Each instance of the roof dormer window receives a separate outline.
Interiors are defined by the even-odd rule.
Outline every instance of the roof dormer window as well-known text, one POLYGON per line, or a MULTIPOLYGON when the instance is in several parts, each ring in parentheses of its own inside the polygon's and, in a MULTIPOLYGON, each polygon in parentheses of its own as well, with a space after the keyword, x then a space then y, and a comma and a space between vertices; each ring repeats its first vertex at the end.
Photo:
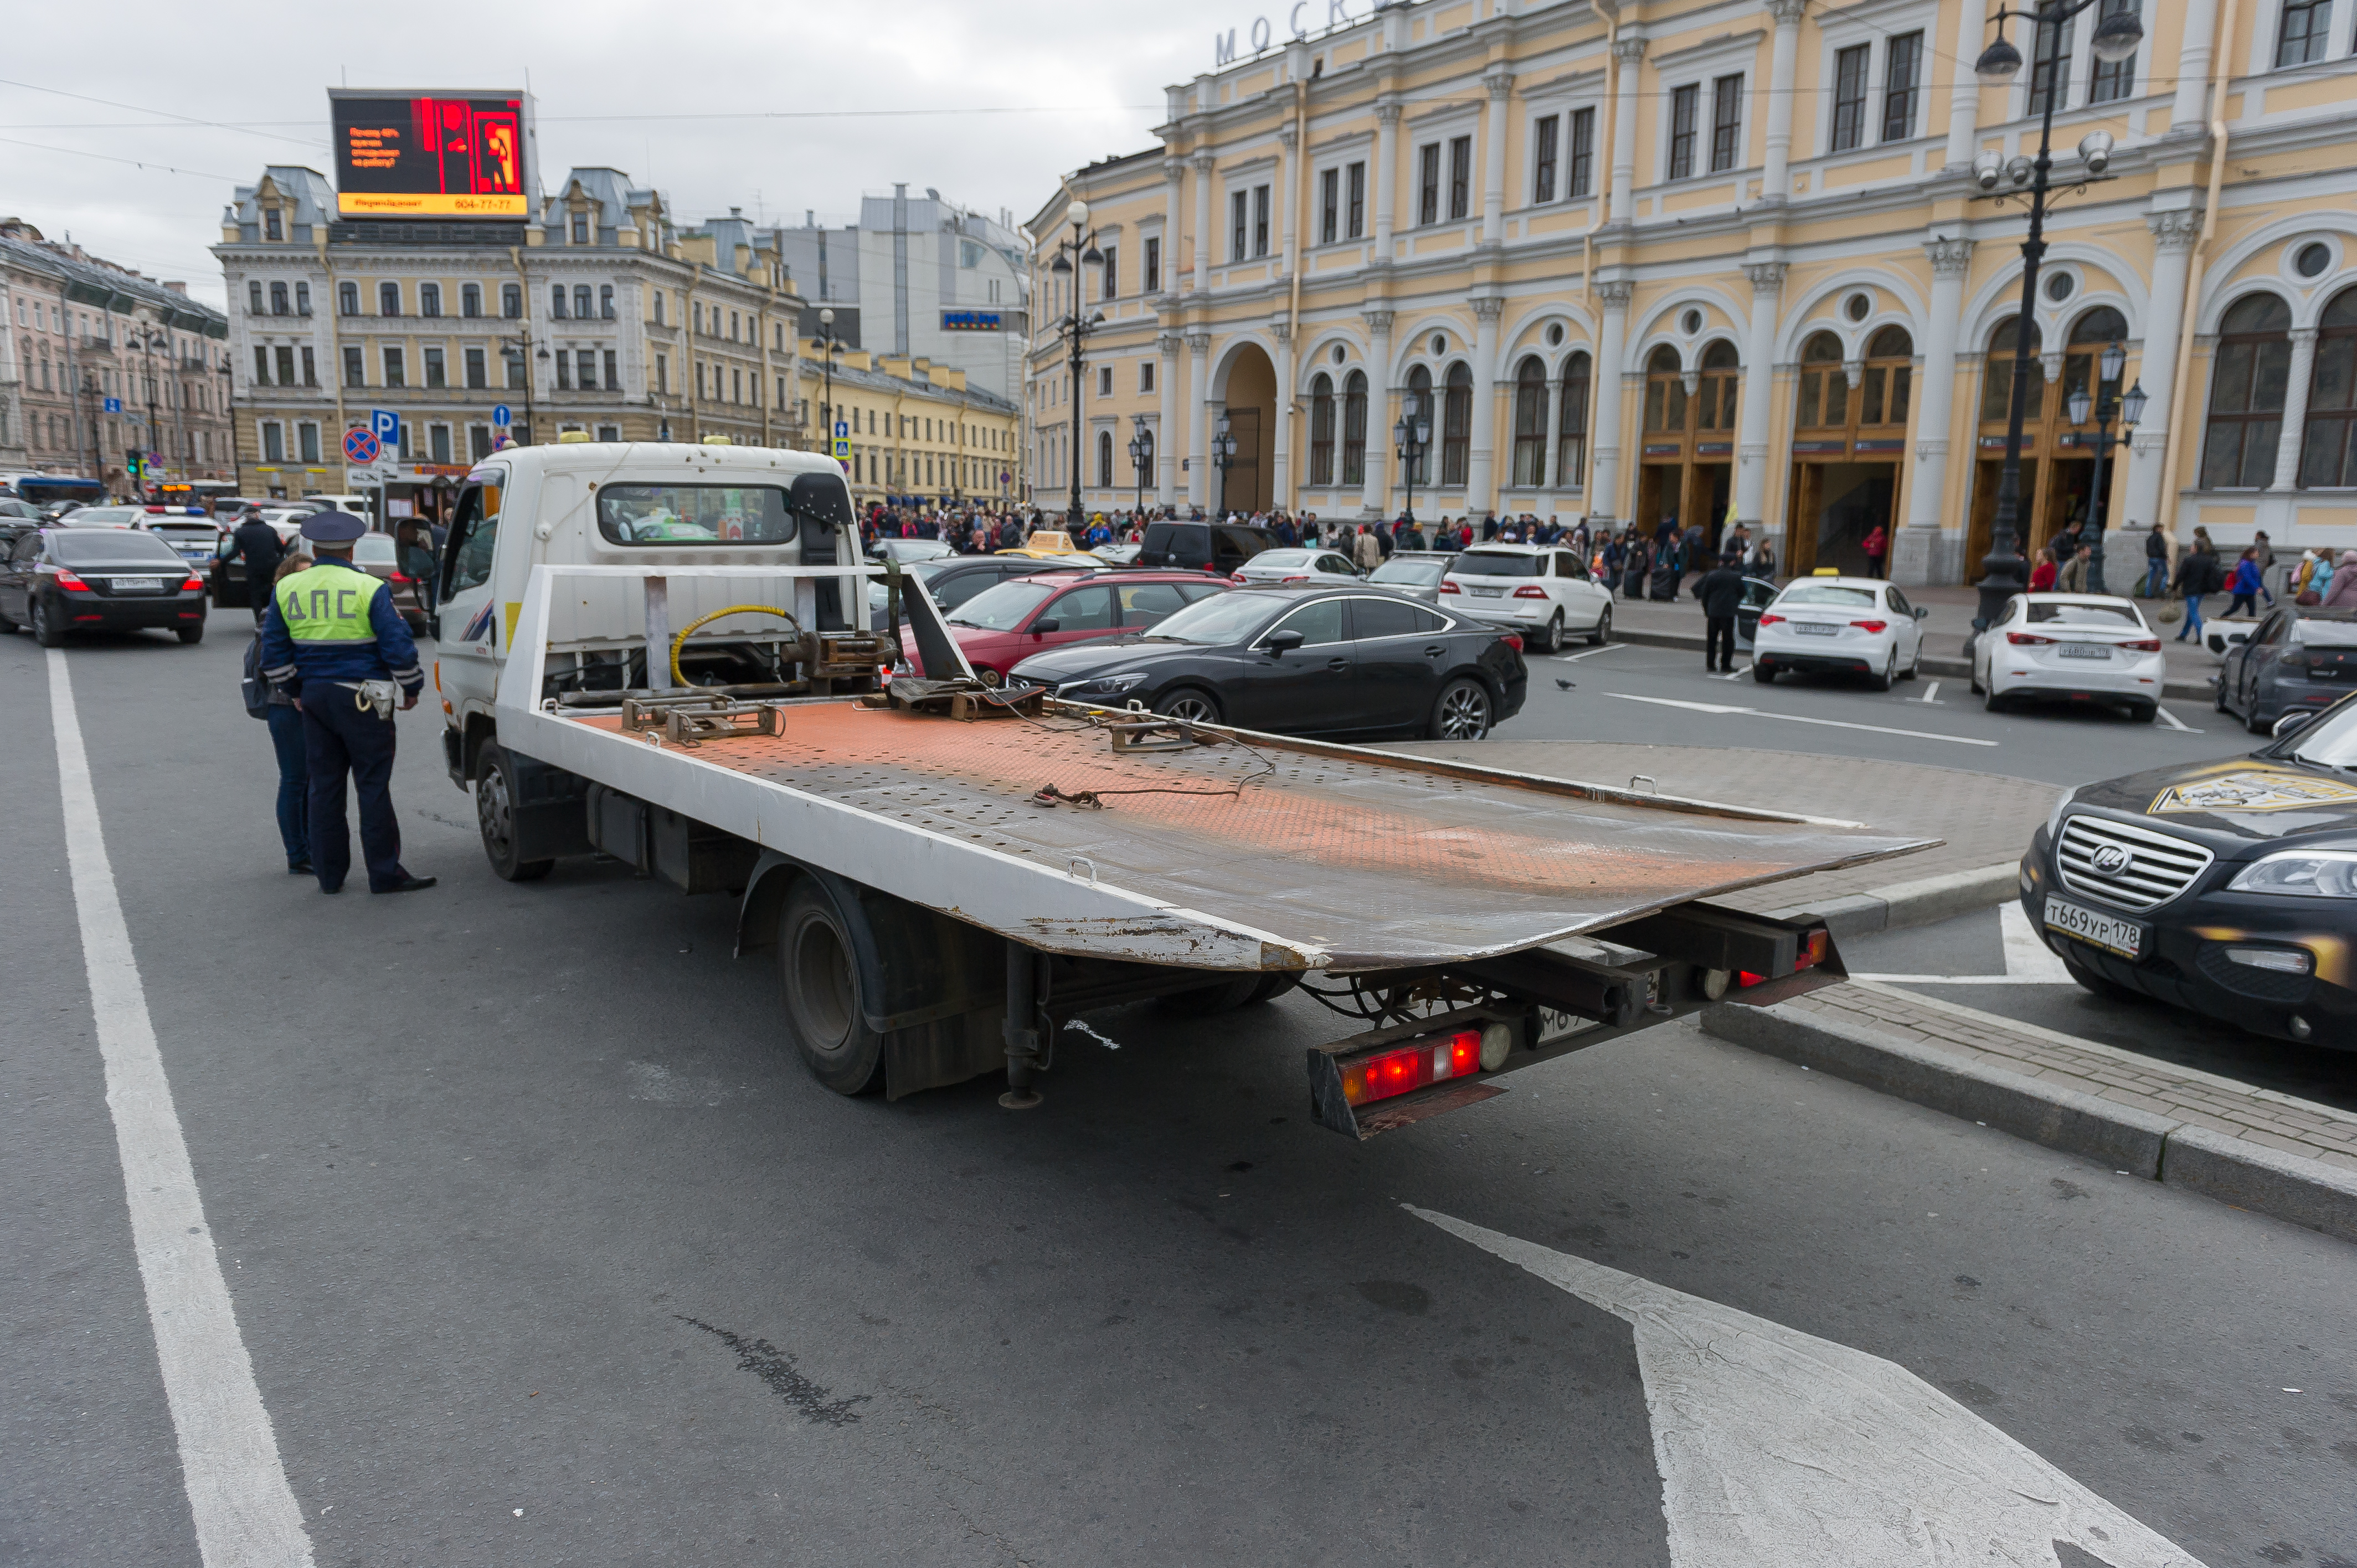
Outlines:
POLYGON ((571 216, 571 243, 577 245, 587 245, 590 243, 589 219, 586 209, 576 209, 571 216))
POLYGON ((264 239, 274 242, 283 241, 285 237, 282 209, 274 206, 264 209, 264 239))

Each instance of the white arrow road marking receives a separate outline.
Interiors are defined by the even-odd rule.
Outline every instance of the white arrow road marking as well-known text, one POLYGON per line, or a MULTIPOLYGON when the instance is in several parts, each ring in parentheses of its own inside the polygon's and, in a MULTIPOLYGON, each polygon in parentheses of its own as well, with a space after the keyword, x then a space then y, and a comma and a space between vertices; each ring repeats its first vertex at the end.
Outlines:
POLYGON ((48 667, 68 863, 110 1111, 124 1176, 130 1226, 203 1568, 309 1568, 315 1560, 235 1317, 166 1074, 102 832, 64 653, 51 650, 48 667))
POLYGON ((1915 984, 2075 984, 2060 958, 2046 944, 2018 901, 2009 900, 1998 908, 2004 972, 1994 975, 1889 974, 1858 974, 1850 978, 1890 983, 1915 984))
POLYGON ((1894 1568, 1983 1563, 2004 1568, 2061 1568, 2055 1542, 2066 1541, 2112 1568, 2201 1568, 2199 1561, 2082 1486, 2013 1439, 1897 1364, 1652 1282, 1427 1210, 1408 1211, 1631 1323, 1652 1425, 1673 1568, 1894 1568))
POLYGON ((1765 711, 1751 707, 1646 696, 1617 692, 1606 693, 1616 698, 1718 714, 1740 714, 1830 727, 1835 727, 1915 738, 1986 746, 1999 746, 1997 741, 1765 711))

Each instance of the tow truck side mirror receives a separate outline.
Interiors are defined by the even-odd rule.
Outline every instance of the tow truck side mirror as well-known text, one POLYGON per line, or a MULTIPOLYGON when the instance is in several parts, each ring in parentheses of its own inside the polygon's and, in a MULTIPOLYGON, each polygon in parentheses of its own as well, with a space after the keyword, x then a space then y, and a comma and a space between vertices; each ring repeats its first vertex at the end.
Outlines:
POLYGON ((1297 629, 1287 628, 1272 633, 1263 641, 1263 647, 1275 655, 1281 655, 1286 651, 1299 648, 1305 640, 1304 634, 1297 629))

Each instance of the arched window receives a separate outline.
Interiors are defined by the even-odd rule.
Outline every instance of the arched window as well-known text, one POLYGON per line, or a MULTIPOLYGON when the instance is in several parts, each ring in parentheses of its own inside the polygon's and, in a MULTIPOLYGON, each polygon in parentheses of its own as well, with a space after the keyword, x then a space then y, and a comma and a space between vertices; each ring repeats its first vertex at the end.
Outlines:
POLYGON ((418 294, 420 317, 437 317, 441 316, 441 291, 438 284, 424 283, 419 285, 418 294))
POLYGON ((1831 332, 1817 332, 1803 343, 1796 426, 1802 429, 1844 428, 1847 425, 1849 389, 1846 373, 1841 363, 1842 350, 1838 338, 1831 332))
POLYGON ((2330 299, 2321 315, 2310 385, 2299 484, 2305 488, 2357 488, 2357 289, 2349 289, 2330 299))
POLYGON ((583 285, 575 286, 573 293, 574 314, 576 318, 588 319, 593 318, 592 292, 590 285, 583 285))
POLYGON ((1647 433, 1683 433, 1687 429, 1688 403, 1682 366, 1675 349, 1664 344, 1652 351, 1647 360, 1644 429, 1647 433))
POLYGON ((461 285, 460 311, 463 317, 471 318, 479 317, 482 314, 482 297, 479 285, 469 283, 461 285))
POLYGON ((1309 482, 1314 485, 1330 485, 1333 481, 1334 405, 1331 379, 1322 372, 1313 378, 1310 392, 1310 448, 1309 482))
POLYGON ((551 286, 550 295, 550 313, 553 319, 564 319, 567 317, 567 294, 563 285, 551 286))
POLYGON ((379 306, 380 315, 385 317, 398 317, 401 313, 401 295, 399 284, 386 281, 379 285, 379 306))
POLYGON ((357 283, 348 281, 339 284, 339 307, 340 315, 356 317, 360 313, 360 291, 357 283))
POLYGON ((1431 473, 1428 451, 1430 437, 1437 436, 1442 428, 1432 391, 1433 383, 1430 370, 1419 364, 1411 370, 1408 380, 1408 395, 1402 403, 1402 413, 1410 428, 1410 444, 1404 478, 1429 485, 1431 473), (1428 439, 1420 446, 1415 444, 1415 428, 1423 424, 1428 439))
POLYGON ((1544 364, 1534 355, 1523 360, 1516 372, 1512 483, 1518 488, 1540 488, 1545 484, 1545 455, 1547 414, 1546 379, 1544 364))
POLYGON ((1911 395, 1911 337, 1905 328, 1893 325, 1878 329, 1867 342, 1860 425, 1905 425, 1909 416, 1911 395))
POLYGON ((599 286, 599 315, 601 319, 611 320, 616 318, 613 285, 607 285, 599 286))
POLYGON ((2266 294, 2249 296, 2229 308, 2222 321, 2214 354, 2201 484, 2201 489, 2264 488, 2271 481, 2279 441, 2290 358, 2289 309, 2279 297, 2266 294))
POLYGON ((520 318, 522 314, 522 290, 521 285, 509 284, 501 285, 501 316, 507 318, 520 318))
POLYGON ((2067 401, 2071 393, 2083 386, 2093 397, 2098 391, 2098 359, 2104 347, 2123 341, 2127 335, 2127 324, 2117 309, 2100 306, 2079 316, 2067 335, 2061 395, 2067 401))
MULTIPOLYGON (((1981 415, 1983 422, 2003 422, 2008 420, 2015 359, 2020 351, 2035 357, 2043 346, 2040 331, 2035 322, 2029 324, 2026 351, 2021 348, 2018 317, 2001 323, 1991 336, 1985 369, 1981 415)), ((2029 371, 2024 411, 2025 422, 2041 418, 2044 379, 2041 369, 2033 365, 2029 371)))
POLYGON ((1447 371, 1442 428, 1442 485, 1461 486, 1467 483, 1469 456, 1469 428, 1472 395, 1472 377, 1469 367, 1461 361, 1452 364, 1447 371))
POLYGON ((1560 413, 1556 470, 1558 489, 1584 485, 1588 400, 1593 371, 1591 357, 1585 351, 1577 351, 1567 357, 1559 386, 1560 413))
POLYGON ((1100 430, 1096 441, 1098 475, 1097 482, 1100 487, 1110 488, 1114 484, 1114 440, 1111 432, 1100 430))
POLYGON ((1342 450, 1341 482, 1348 486, 1362 486, 1365 481, 1365 453, 1368 415, 1367 379, 1364 372, 1353 370, 1345 377, 1342 402, 1342 450))
POLYGON ((1739 383, 1739 358, 1734 343, 1721 338, 1708 344, 1702 353, 1698 407, 1694 426, 1700 431, 1733 432, 1736 428, 1739 383))

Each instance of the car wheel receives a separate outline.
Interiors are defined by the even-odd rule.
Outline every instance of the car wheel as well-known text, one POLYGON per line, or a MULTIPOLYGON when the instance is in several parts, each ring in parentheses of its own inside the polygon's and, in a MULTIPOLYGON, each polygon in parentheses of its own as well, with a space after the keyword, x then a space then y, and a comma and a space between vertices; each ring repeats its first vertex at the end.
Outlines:
POLYGON ((780 920, 779 947, 784 1009, 799 1053, 809 1072, 826 1087, 845 1095, 861 1095, 881 1087, 884 1079, 882 1034, 868 1026, 853 940, 834 903, 814 879, 803 875, 788 895, 780 920))
POLYGON ((2222 674, 2213 681, 2213 710, 2220 714, 2228 714, 2231 711, 2225 693, 2225 682, 2222 674))
POLYGON ((1890 690, 1895 681, 1897 669, 1896 648, 1894 644, 1887 656, 1885 666, 1878 675, 1869 676, 1869 686, 1872 691, 1884 692, 1890 690))
POLYGON ((1976 695, 1982 694, 1985 690, 1976 662, 1968 665, 1968 687, 1971 693, 1976 695))
POLYGON ((205 633, 205 625, 201 621, 195 625, 179 627, 176 628, 179 641, 184 645, 194 645, 201 642, 205 633))
POLYGON ((1993 714, 2002 712, 2007 703, 2007 699, 1996 689, 1992 680, 1991 683, 1983 689, 1984 710, 1993 714))
POLYGON ((1216 724, 1222 722, 1222 713, 1216 699, 1200 689, 1189 687, 1178 689, 1165 695, 1154 704, 1154 712, 1160 715, 1192 723, 1216 724))
POLYGON ((1777 671, 1771 664, 1763 660, 1760 660, 1755 657, 1752 671, 1756 682, 1761 684, 1772 684, 1776 677, 1777 671))
POLYGON ((1564 644, 1564 628, 1562 613, 1558 608, 1550 618, 1537 640, 1536 652, 1551 655, 1559 652, 1564 644))
POLYGON ((29 608, 30 619, 29 628, 38 643, 44 648, 52 649, 63 647, 65 639, 63 628, 55 624, 48 609, 40 596, 33 596, 29 608))
POLYGON ((2254 703, 2251 712, 2243 721, 2244 726, 2248 732, 2256 735, 2269 735, 2272 727, 2271 722, 2263 720, 2259 707, 2254 703))
POLYGON ((524 860, 519 858, 514 826, 514 768, 502 749, 487 746, 480 759, 480 773, 475 787, 479 828, 486 855, 496 875, 511 883, 535 880, 546 875, 553 867, 554 859, 524 860))
POLYGON ((1474 680, 1461 677, 1448 682, 1437 698, 1427 728, 1428 738, 1463 741, 1484 737, 1492 724, 1492 707, 1488 691, 1474 680))
POLYGON ((2158 702, 2131 704, 2129 711, 2131 718, 2136 722, 2148 724, 2156 722, 2159 709, 2158 702))
POLYGON ((1911 681, 1916 680, 1920 674, 1921 656, 1921 640, 1901 679, 1911 681))
POLYGON ((1612 626, 1612 609, 1609 601, 1601 610, 1596 627, 1587 634, 1587 640, 1588 647, 1601 646, 1609 641, 1612 626))

